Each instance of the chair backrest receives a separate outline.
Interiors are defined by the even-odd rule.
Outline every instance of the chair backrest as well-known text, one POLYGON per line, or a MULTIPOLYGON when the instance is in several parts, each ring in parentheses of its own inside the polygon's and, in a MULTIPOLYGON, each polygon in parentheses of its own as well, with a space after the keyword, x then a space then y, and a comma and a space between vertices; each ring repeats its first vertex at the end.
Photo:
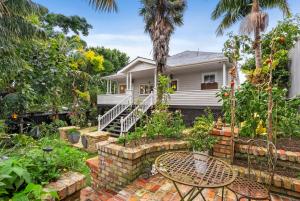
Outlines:
POLYGON ((273 181, 273 179, 277 162, 277 153, 276 146, 271 142, 267 140, 259 139, 253 139, 248 141, 248 149, 247 153, 248 163, 248 177, 255 180, 260 183, 264 183, 269 189, 273 181))

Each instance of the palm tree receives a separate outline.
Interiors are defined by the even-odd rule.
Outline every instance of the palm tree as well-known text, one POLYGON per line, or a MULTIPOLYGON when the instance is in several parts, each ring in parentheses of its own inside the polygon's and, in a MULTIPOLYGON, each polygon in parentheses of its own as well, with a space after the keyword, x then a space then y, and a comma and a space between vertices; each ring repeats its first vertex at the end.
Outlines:
POLYGON ((262 12, 262 9, 273 8, 277 7, 282 11, 284 15, 290 15, 290 9, 286 0, 232 0, 231 1, 225 0, 220 0, 216 7, 212 13, 211 18, 215 20, 222 17, 222 20, 216 31, 217 35, 222 35, 225 29, 227 29, 238 21, 242 20, 240 29, 242 33, 251 34, 249 33, 254 33, 254 40, 253 49, 255 50, 256 66, 257 69, 262 66, 261 45, 261 32, 265 31, 268 25, 268 17, 267 13, 262 12))
MULTIPOLYGON (((157 70, 158 77, 164 73, 166 65, 166 61, 169 53, 169 43, 171 36, 175 29, 175 26, 179 26, 183 24, 183 13, 185 9, 186 5, 185 0, 141 0, 142 6, 143 6, 140 11, 140 15, 144 17, 145 27, 145 32, 149 34, 153 44, 153 57, 156 62, 157 70)), ((89 0, 90 4, 94 6, 97 10, 112 11, 117 11, 117 5, 116 0, 89 0)), ((162 100, 163 95, 159 86, 158 88, 158 102, 159 104, 162 100)))
POLYGON ((90 5, 94 6, 97 10, 106 11, 110 12, 111 11, 116 11, 118 10, 116 0, 89 0, 90 5))
MULTIPOLYGON (((183 24, 183 13, 185 9, 186 5, 185 0, 141 0, 142 6, 140 11, 140 15, 143 16, 145 24, 145 32, 149 34, 153 44, 153 57, 156 63, 157 73, 158 77, 164 74, 166 66, 168 54, 169 54, 169 43, 171 36, 174 31, 176 26, 179 26, 183 24)), ((158 80, 158 95, 157 100, 158 104, 161 103, 163 97, 164 96, 158 80)))

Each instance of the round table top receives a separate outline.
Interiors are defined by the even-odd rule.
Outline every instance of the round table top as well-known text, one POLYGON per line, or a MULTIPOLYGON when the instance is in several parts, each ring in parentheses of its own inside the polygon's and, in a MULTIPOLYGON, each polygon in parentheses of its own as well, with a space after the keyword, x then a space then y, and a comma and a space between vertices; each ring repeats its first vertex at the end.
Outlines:
POLYGON ((237 175, 234 172, 232 166, 231 166, 225 162, 214 157, 208 156, 207 155, 195 152, 186 152, 180 151, 178 152, 170 152, 163 154, 156 159, 155 164, 157 171, 165 177, 177 183, 202 188, 217 188, 226 186, 232 183, 235 179, 237 175))

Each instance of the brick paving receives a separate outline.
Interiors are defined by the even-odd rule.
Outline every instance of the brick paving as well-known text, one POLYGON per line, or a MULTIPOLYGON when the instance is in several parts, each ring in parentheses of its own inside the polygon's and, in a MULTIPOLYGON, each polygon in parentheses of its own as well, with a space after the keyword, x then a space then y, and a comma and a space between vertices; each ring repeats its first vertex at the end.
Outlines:
MULTIPOLYGON (((176 190, 171 181, 164 178, 160 175, 156 175, 148 179, 138 179, 118 193, 109 192, 104 190, 96 193, 92 188, 88 187, 81 191, 81 201, 180 201, 180 198, 176 190)), ((221 201, 221 189, 206 189, 202 192, 207 201, 221 201)), ((299 199, 295 199, 277 195, 272 194, 272 201, 299 201, 299 199)), ((235 201, 235 197, 234 194, 228 191, 225 191, 226 201, 235 201)), ((186 186, 180 185, 178 186, 183 193, 188 191, 190 188, 186 186)), ((199 201, 203 199, 199 196, 194 201, 199 201)))

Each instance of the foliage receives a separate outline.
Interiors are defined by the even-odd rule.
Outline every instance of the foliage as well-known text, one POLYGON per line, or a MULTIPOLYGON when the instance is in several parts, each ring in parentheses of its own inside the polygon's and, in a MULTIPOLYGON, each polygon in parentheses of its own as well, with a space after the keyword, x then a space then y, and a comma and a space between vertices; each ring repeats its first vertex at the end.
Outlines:
POLYGON ((152 140, 160 137, 173 139, 177 139, 181 137, 182 131, 185 128, 181 113, 178 111, 173 112, 169 112, 166 107, 155 109, 152 113, 150 117, 146 117, 141 124, 141 126, 137 127, 134 132, 131 132, 124 136, 118 138, 118 143, 123 144, 126 142, 130 143, 131 142, 135 142, 138 144, 139 140, 150 139, 152 140))
POLYGON ((261 72, 254 71, 255 65, 255 59, 252 57, 248 57, 245 62, 245 63, 242 67, 243 72, 247 74, 248 78, 251 79, 255 74, 259 73, 266 74, 268 71, 269 57, 271 53, 271 49, 270 45, 275 33, 280 43, 276 52, 273 56, 274 58, 273 64, 276 64, 276 68, 274 68, 273 73, 273 84, 277 85, 281 87, 289 87, 289 76, 290 76, 288 68, 289 68, 289 58, 288 53, 291 48, 293 48, 298 39, 300 35, 300 15, 295 16, 290 18, 286 18, 282 21, 278 22, 278 25, 269 32, 262 36, 262 50, 263 64, 261 72))
MULTIPOLYGON (((265 85, 260 85, 256 86, 248 82, 244 82, 235 93, 236 101, 236 122, 240 127, 240 135, 244 136, 255 137, 258 135, 264 134, 266 133, 266 129, 268 93, 265 89, 265 85)), ((273 87, 272 91, 273 95, 274 108, 273 115, 273 120, 275 123, 274 127, 278 137, 281 136, 297 136, 300 128, 298 119, 299 119, 298 107, 300 106, 300 99, 286 100, 287 91, 288 90, 276 87, 273 87)), ((230 121, 230 109, 229 88, 223 88, 217 96, 223 101, 223 109, 224 115, 226 122, 230 121)))
POLYGON ((18 161, 13 160, 9 159, 11 160, 7 160, 1 161, 0 166, 0 196, 5 196, 10 196, 14 193, 21 189, 27 184, 31 182, 30 174, 29 174, 27 170, 21 167, 17 162, 18 161))
POLYGON ((116 49, 111 49, 103 47, 92 47, 88 49, 95 52, 99 55, 101 55, 105 58, 104 59, 103 65, 105 70, 103 73, 103 75, 108 75, 114 73, 118 71, 122 68, 126 66, 129 62, 129 57, 127 54, 120 51, 116 49))
MULTIPOLYGON (((171 80, 168 76, 163 75, 159 75, 158 80, 158 88, 157 92, 163 94, 163 99, 157 104, 166 104, 170 94, 174 93, 174 91, 172 87, 170 86, 171 80)), ((158 107, 162 107, 160 106, 158 105, 158 107)))
POLYGON ((206 151, 212 148, 215 143, 217 143, 217 139, 216 138, 211 136, 210 133, 212 130, 214 126, 214 117, 211 111, 209 110, 206 111, 207 115, 203 115, 199 117, 197 117, 194 123, 194 125, 190 133, 186 138, 186 139, 189 143, 190 147, 195 151, 206 151))
POLYGON ((64 121, 57 119, 54 120, 54 121, 49 124, 44 123, 44 121, 40 126, 39 124, 40 133, 41 131, 41 136, 44 137, 54 135, 58 132, 58 128, 67 126, 67 123, 64 121))
POLYGON ((42 198, 48 197, 57 199, 59 198, 57 193, 56 192, 51 190, 49 191, 44 190, 42 186, 37 184, 29 183, 23 191, 14 194, 14 195, 11 200, 14 201, 32 201, 30 200, 40 201, 45 200, 42 198))
POLYGON ((60 27, 64 33, 64 34, 68 34, 70 31, 70 30, 74 32, 77 35, 79 35, 80 31, 84 36, 87 36, 89 33, 89 29, 93 28, 92 27, 91 25, 87 23, 86 19, 78 16, 72 16, 68 17, 61 14, 57 14, 51 13, 44 16, 43 15, 44 22, 46 29, 53 33, 53 27, 60 27))
MULTIPOLYGON (((244 0, 238 1, 234 1, 220 0, 213 11, 211 15, 211 17, 214 21, 222 17, 221 22, 216 31, 217 34, 219 35, 223 34, 224 30, 230 27, 234 24, 240 20, 244 18, 249 14, 251 13, 252 7, 254 1, 253 0, 249 2, 244 0)), ((279 8, 284 14, 288 15, 290 14, 290 10, 288 6, 287 1, 267 0, 263 0, 265 1, 259 1, 259 7, 262 9, 274 8, 275 7, 279 8)))

